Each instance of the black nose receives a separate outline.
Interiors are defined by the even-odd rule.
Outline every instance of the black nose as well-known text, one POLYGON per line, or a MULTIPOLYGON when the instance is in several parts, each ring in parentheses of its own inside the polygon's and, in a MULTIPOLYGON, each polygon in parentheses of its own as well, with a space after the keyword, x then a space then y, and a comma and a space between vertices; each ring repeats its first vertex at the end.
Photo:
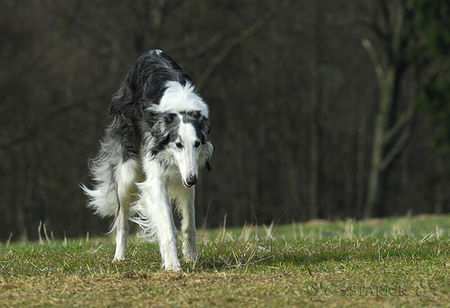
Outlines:
POLYGON ((186 180, 186 184, 189 184, 187 185, 192 186, 196 184, 198 180, 197 176, 196 175, 193 175, 189 176, 186 180))

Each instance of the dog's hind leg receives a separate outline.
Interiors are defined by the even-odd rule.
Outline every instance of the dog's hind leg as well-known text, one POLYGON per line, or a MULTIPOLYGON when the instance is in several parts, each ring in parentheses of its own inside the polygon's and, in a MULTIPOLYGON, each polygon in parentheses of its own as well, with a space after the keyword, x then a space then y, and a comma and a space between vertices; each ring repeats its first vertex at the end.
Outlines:
POLYGON ((117 214, 115 223, 116 233, 115 242, 116 240, 116 245, 114 257, 113 261, 121 261, 125 259, 125 254, 127 242, 127 238, 129 229, 128 220, 128 212, 122 204, 119 209, 117 214))
POLYGON ((117 168, 115 176, 116 182, 116 188, 118 203, 118 207, 115 219, 114 228, 116 231, 116 246, 115 250, 114 261, 120 261, 125 259, 125 254, 129 229, 129 225, 128 223, 130 206, 133 200, 133 196, 135 192, 138 163, 132 159, 128 159, 128 160, 119 164, 117 168))

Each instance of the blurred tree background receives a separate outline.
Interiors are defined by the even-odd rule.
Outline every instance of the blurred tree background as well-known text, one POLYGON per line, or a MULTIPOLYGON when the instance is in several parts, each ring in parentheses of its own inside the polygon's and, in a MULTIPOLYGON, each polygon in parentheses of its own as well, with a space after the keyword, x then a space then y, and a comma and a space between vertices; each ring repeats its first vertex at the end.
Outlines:
POLYGON ((197 199, 197 226, 216 227, 227 217, 227 225, 301 221, 313 218, 355 218, 423 213, 441 213, 450 211, 450 81, 449 77, 450 5, 447 0, 372 0, 345 1, 304 0, 263 1, 259 0, 193 1, 170 0, 74 1, 45 0, 27 1, 1 0, 0 5, 1 56, 0 61, 1 126, 0 135, 0 239, 36 239, 39 220, 58 237, 106 232, 108 223, 93 216, 79 187, 79 183, 88 183, 87 162, 96 152, 108 118, 109 101, 136 58, 149 49, 162 48, 190 74, 210 106, 212 127, 211 138, 215 147, 211 173, 202 172, 197 199))

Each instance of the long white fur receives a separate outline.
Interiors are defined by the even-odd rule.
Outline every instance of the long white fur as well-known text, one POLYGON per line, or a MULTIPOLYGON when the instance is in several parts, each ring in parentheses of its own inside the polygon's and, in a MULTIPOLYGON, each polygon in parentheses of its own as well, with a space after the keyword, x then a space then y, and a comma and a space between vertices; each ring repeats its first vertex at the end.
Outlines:
POLYGON ((166 89, 161 99, 159 104, 155 106, 161 111, 167 111, 176 112, 185 111, 196 110, 200 111, 203 116, 209 117, 209 112, 208 107, 202 99, 194 91, 194 87, 191 83, 187 82, 183 87, 179 82, 173 81, 169 81, 165 83, 166 89))
MULTIPOLYGON (((131 210, 136 214, 130 219, 141 227, 143 236, 151 238, 156 237, 158 241, 162 260, 163 269, 175 271, 180 270, 180 264, 177 254, 177 231, 173 222, 171 207, 171 200, 175 200, 177 205, 178 210, 182 216, 181 226, 182 238, 182 253, 185 261, 194 263, 197 261, 198 255, 196 243, 195 210, 194 204, 195 200, 195 187, 185 188, 182 183, 182 174, 178 165, 174 162, 168 166, 164 166, 156 159, 151 160, 144 157, 143 162, 143 167, 146 177, 144 182, 137 184, 140 191, 140 197, 131 210)), ((199 150, 198 158, 200 166, 203 166, 206 160, 209 159, 212 153, 212 146, 208 141, 199 150)), ((175 162, 176 158, 169 160, 175 162)))
MULTIPOLYGON (((109 153, 109 151, 104 151, 103 154, 91 161, 91 173, 95 175, 93 180, 97 183, 96 188, 98 189, 89 189, 84 185, 80 185, 84 192, 89 198, 88 207, 94 209, 96 214, 97 214, 101 217, 114 216, 118 207, 117 200, 117 195, 115 183, 111 180, 115 178, 114 170, 111 165, 111 161, 104 153, 109 153)), ((116 143, 110 147, 116 147, 118 153, 121 147, 119 143, 116 143)), ((102 144, 102 148, 106 145, 102 144)))
MULTIPOLYGON (((95 209, 100 216, 115 216, 113 228, 116 232, 116 247, 114 260, 120 261, 125 259, 128 231, 128 219, 140 225, 143 235, 149 237, 156 236, 159 244, 162 261, 162 267, 167 270, 180 271, 180 264, 177 254, 177 232, 173 220, 171 205, 171 200, 175 200, 179 211, 182 216, 181 226, 182 236, 182 252, 186 261, 196 262, 197 256, 195 217, 194 203, 195 199, 195 187, 187 188, 182 185, 187 176, 198 173, 198 168, 203 166, 212 154, 213 148, 211 143, 207 142, 195 149, 193 145, 196 140, 196 134, 192 124, 180 122, 178 134, 186 146, 182 151, 177 150, 173 144, 153 157, 140 154, 141 161, 129 159, 125 162, 120 159, 113 170, 110 162, 120 156, 115 152, 120 150, 120 144, 110 144, 104 153, 111 153, 111 157, 98 157, 93 163, 92 169, 96 177, 97 189, 91 190, 83 186, 83 190, 90 198, 89 206, 95 209), (140 183, 143 172, 145 179, 140 183)), ((177 113, 183 111, 199 111, 203 116, 208 117, 208 107, 194 91, 194 87, 189 83, 183 86, 179 82, 168 81, 159 105, 151 107, 159 112, 166 111, 177 113)))

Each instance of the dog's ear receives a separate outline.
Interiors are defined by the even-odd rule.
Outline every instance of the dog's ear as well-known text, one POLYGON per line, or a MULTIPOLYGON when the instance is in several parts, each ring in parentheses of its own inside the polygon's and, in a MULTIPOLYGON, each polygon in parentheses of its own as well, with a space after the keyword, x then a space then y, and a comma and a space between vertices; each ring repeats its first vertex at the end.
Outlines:
POLYGON ((165 112, 161 114, 162 122, 163 120, 166 125, 170 125, 177 121, 176 120, 178 119, 178 115, 175 113, 171 113, 165 112))
POLYGON ((152 135, 156 137, 161 140, 164 140, 168 138, 170 133, 174 130, 174 127, 178 125, 179 121, 179 117, 176 113, 162 112, 164 113, 159 113, 154 116, 153 120, 153 124, 151 129, 152 135))
POLYGON ((206 132, 208 135, 211 131, 210 122, 208 118, 204 117, 203 116, 204 120, 205 124, 204 123, 206 132))
POLYGON ((196 123, 204 138, 206 140, 207 135, 210 133, 210 128, 209 119, 206 117, 202 115, 200 111, 196 110, 197 111, 191 111, 186 114, 193 119, 196 123))
POLYGON ((208 118, 200 114, 196 120, 202 136, 202 141, 205 142, 206 142, 208 134, 210 133, 210 123, 208 118))
POLYGON ((150 126, 150 127, 154 127, 153 126, 157 120, 158 119, 158 115, 159 113, 153 110, 149 109, 145 109, 143 112, 143 118, 146 124, 150 126))
POLYGON ((156 110, 151 108, 148 108, 143 111, 143 117, 145 122, 151 127, 158 122, 161 124, 165 124, 168 125, 176 120, 177 116, 177 114, 176 113, 164 112, 160 112, 156 110))
POLYGON ((191 111, 188 113, 190 116, 196 120, 199 120, 202 116, 201 112, 198 110, 194 110, 196 111, 191 111))

